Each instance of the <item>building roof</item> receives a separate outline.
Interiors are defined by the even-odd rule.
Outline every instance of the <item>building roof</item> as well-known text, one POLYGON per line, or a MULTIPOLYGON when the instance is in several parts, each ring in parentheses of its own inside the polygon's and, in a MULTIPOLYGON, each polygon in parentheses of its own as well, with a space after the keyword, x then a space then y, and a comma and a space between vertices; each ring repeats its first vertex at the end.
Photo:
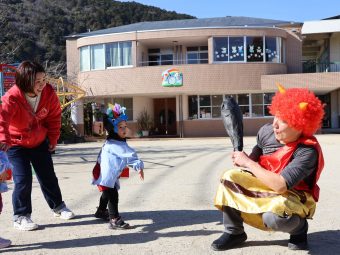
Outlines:
POLYGON ((268 27, 289 25, 296 24, 301 24, 296 22, 286 21, 267 19, 247 17, 243 17, 225 16, 227 17, 213 18, 192 19, 174 20, 160 21, 142 22, 121 26, 104 29, 90 32, 73 35, 68 36, 68 38, 73 37, 82 37, 95 36, 99 35, 120 33, 135 32, 155 30, 179 29, 202 28, 232 27, 268 27))
POLYGON ((328 20, 311 21, 307 21, 303 24, 301 32, 301 34, 305 35, 309 34, 328 33, 340 32, 340 19, 326 19, 328 20))

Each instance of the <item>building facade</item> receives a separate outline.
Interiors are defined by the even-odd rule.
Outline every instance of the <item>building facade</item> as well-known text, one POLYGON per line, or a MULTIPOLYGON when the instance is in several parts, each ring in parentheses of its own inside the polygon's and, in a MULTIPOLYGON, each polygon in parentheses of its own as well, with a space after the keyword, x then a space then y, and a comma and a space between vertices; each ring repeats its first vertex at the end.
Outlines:
MULTIPOLYGON (((225 96, 233 96, 237 101, 243 113, 245 135, 255 135, 261 125, 273 121, 267 109, 276 90, 276 82, 280 82, 285 86, 307 86, 321 96, 336 97, 330 92, 340 88, 339 84, 310 84, 300 76, 303 70, 303 39, 300 32, 302 23, 242 17, 226 17, 222 18, 145 22, 85 33, 67 37, 66 45, 67 51, 67 70, 68 80, 74 82, 88 93, 86 99, 74 105, 72 109, 72 117, 81 135, 86 129, 86 116, 84 119, 84 103, 92 102, 92 112, 99 111, 110 103, 116 102, 126 106, 129 118, 130 136, 138 136, 137 118, 144 109, 150 114, 153 120, 151 131, 154 135, 173 135, 182 137, 221 136, 226 135, 220 115, 220 106, 225 96)), ((101 124, 94 116, 92 126, 97 127, 97 132, 101 133, 101 124)), ((331 118, 329 126, 339 127, 339 123, 333 123, 331 118)), ((339 104, 330 107, 339 108, 339 104)))

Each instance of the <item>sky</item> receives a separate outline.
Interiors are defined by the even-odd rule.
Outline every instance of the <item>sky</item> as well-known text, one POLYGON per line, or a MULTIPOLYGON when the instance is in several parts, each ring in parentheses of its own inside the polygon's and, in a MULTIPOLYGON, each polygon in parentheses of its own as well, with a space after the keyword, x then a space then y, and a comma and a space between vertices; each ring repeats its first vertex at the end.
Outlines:
MULTIPOLYGON (((319 20, 330 17, 340 15, 340 0, 258 0, 170 0, 135 0, 134 2, 157 7, 170 11, 176 11, 177 13, 188 14, 200 18, 209 18, 229 16, 240 16, 262 18, 273 19, 287 21, 301 22, 315 20, 319 20)), ((129 0, 119 0, 122 2, 133 2, 129 0)))

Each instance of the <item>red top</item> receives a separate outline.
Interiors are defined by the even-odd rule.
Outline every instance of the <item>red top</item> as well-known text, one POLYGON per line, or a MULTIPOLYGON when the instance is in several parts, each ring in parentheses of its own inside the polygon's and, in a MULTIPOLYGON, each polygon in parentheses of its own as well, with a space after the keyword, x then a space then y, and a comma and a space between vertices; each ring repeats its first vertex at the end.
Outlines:
POLYGON ((60 135, 61 121, 61 108, 59 99, 51 85, 47 84, 42 91, 39 104, 36 112, 33 112, 32 108, 27 101, 23 92, 15 85, 2 97, 2 109, 0 112, 0 141, 9 145, 17 145, 28 148, 32 148, 37 146, 43 142, 48 137, 50 145, 56 145, 60 135))
POLYGON ((299 144, 311 145, 317 150, 318 154, 318 164, 316 173, 315 177, 313 181, 313 186, 311 189, 302 179, 293 189, 305 191, 310 193, 317 202, 319 198, 319 193, 320 189, 317 184, 316 184, 319 178, 324 166, 324 160, 322 150, 317 140, 314 136, 312 137, 304 137, 294 142, 285 145, 272 154, 266 155, 262 155, 259 160, 259 164, 264 168, 272 172, 277 173, 281 173, 283 169, 287 166, 290 161, 293 154, 299 144))

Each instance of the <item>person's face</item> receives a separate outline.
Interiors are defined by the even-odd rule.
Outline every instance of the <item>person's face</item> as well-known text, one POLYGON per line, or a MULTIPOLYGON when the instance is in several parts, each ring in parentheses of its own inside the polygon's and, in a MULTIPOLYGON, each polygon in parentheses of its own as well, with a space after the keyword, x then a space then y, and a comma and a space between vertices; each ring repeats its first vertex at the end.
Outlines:
POLYGON ((288 123, 283 120, 282 120, 276 116, 275 116, 272 124, 275 136, 275 137, 281 144, 285 144, 296 141, 300 136, 301 136, 302 132, 295 129, 289 126, 288 123))
POLYGON ((126 138, 127 132, 127 125, 126 121, 120 121, 122 122, 118 123, 117 128, 118 126, 118 132, 117 134, 122 138, 126 138))
POLYGON ((36 73, 35 81, 33 89, 34 94, 36 95, 40 95, 46 84, 46 74, 42 72, 38 72, 40 73, 36 73))

